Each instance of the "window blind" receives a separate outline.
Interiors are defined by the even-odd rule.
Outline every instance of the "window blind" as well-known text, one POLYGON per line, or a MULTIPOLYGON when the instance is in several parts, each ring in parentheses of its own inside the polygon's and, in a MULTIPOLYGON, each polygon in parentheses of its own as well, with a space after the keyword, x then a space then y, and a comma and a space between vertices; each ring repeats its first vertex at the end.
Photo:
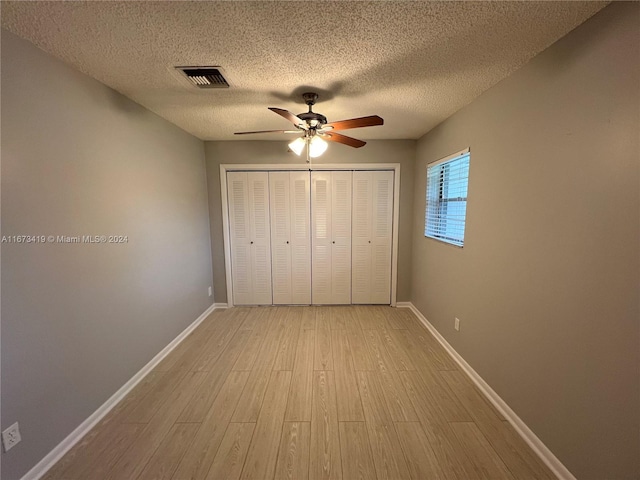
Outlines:
POLYGON ((428 165, 427 170, 426 204, 425 215, 425 236, 458 246, 463 246, 465 229, 470 153, 468 149, 428 165))

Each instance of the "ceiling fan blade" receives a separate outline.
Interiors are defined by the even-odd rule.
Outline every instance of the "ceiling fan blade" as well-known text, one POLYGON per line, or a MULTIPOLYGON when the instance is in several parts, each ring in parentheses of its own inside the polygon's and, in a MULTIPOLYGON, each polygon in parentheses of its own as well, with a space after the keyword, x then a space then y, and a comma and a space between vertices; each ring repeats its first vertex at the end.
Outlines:
POLYGON ((268 107, 268 109, 280 115, 298 127, 307 130, 308 128, 306 122, 290 112, 286 110, 274 107, 268 107))
POLYGON ((372 126, 383 125, 385 121, 380 117, 376 115, 371 116, 356 118, 334 122, 324 125, 323 128, 329 128, 333 130, 340 130, 372 126))
POLYGON ((300 130, 267 130, 265 131, 260 131, 240 132, 236 132, 233 134, 238 135, 253 134, 272 133, 288 133, 286 134, 295 133, 300 133, 300 130))
POLYGON ((350 137, 333 132, 325 132, 321 135, 324 139, 331 141, 344 144, 355 148, 359 148, 365 145, 366 142, 350 137))

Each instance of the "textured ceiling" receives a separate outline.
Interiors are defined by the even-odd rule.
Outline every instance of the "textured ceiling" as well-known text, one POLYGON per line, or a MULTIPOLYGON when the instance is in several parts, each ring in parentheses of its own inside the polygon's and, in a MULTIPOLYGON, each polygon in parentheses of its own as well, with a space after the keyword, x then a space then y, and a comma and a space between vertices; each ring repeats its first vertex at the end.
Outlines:
POLYGON ((456 2, 362 1, 168 2, 78 2, 2 1, 2 26, 125 95, 201 139, 271 139, 275 136, 233 137, 235 131, 290 128, 288 123, 265 107, 274 106, 300 113, 306 110, 299 94, 312 88, 321 95, 315 110, 327 116, 330 121, 375 114, 383 116, 386 125, 350 131, 350 135, 366 139, 418 138, 605 6, 609 2, 456 2), (177 66, 221 65, 231 85, 229 89, 199 90, 173 69, 177 66))

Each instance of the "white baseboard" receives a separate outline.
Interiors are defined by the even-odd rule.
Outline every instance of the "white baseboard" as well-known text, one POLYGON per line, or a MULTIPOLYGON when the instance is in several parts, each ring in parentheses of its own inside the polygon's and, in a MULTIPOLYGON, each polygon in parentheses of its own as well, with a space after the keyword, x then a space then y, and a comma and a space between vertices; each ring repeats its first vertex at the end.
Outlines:
POLYGON ((522 420, 517 415, 508 405, 482 378, 447 341, 415 306, 412 302, 399 302, 396 306, 410 309, 430 332, 439 342, 453 359, 469 377, 484 395, 509 422, 515 430, 557 477, 561 480, 577 480, 574 476, 522 420))
POLYGON ((72 432, 37 464, 23 476, 21 480, 38 480, 79 441, 111 410, 161 361, 175 348, 215 309, 226 308, 226 304, 213 304, 198 317, 198 318, 176 337, 102 405, 72 432))

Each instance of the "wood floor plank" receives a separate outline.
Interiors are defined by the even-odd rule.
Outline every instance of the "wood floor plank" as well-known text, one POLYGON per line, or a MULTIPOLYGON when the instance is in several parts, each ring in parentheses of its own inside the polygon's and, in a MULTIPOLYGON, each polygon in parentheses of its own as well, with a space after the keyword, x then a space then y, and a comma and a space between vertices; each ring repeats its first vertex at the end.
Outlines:
POLYGON ((253 436, 241 475, 242 479, 268 480, 273 478, 282 431, 287 398, 291 381, 291 372, 284 370, 278 371, 274 370, 271 374, 253 436))
POLYGON ((381 332, 377 330, 366 330, 367 343, 371 357, 375 359, 376 368, 387 406, 393 421, 403 422, 408 421, 408 422, 419 421, 416 413, 405 391, 397 372, 393 369, 391 357, 386 350, 381 332))
POLYGON ((312 306, 307 307, 297 307, 295 312, 301 316, 301 330, 315 330, 316 326, 316 322, 315 313, 316 307, 312 306))
POLYGON ((330 324, 331 330, 345 330, 346 328, 344 309, 348 307, 334 306, 329 308, 330 316, 330 324))
POLYGON ((507 467, 480 431, 475 423, 471 422, 454 422, 449 424, 455 436, 466 454, 474 472, 476 478, 484 480, 516 480, 507 467))
POLYGON ((283 307, 285 310, 284 332, 280 337, 277 349, 277 353, 273 368, 275 370, 287 370, 292 371, 294 365, 298 338, 301 326, 300 318, 296 312, 299 310, 295 307, 283 307))
POLYGON ((138 383, 135 388, 111 410, 95 427, 100 428, 102 424, 112 421, 116 421, 122 423, 131 413, 135 409, 145 396, 155 389, 162 378, 168 372, 152 370, 138 383))
POLYGON ((101 430, 96 431, 96 435, 88 439, 83 438, 80 443, 74 447, 75 451, 68 458, 64 458, 44 478, 48 480, 84 480, 94 475, 102 479, 113 467, 124 453, 136 440, 145 426, 144 424, 115 424, 101 430))
POLYGON ((257 324, 259 320, 259 316, 254 314, 254 308, 250 307, 234 307, 239 313, 236 321, 242 322, 239 328, 241 330, 253 330, 257 324))
POLYGON ((204 478, 214 460, 219 447, 241 394, 248 379, 249 372, 231 372, 226 379, 219 393, 209 411, 202 422, 197 434, 181 461, 173 477, 174 480, 188 480, 204 478))
POLYGON ((416 480, 427 479, 447 479, 439 466, 438 460, 420 423, 418 422, 400 422, 395 424, 400 444, 405 455, 409 471, 412 479, 416 480))
POLYGON ((309 480, 342 480, 341 458, 335 380, 333 371, 315 371, 314 376, 312 400, 313 404, 312 409, 309 480))
POLYGON ((310 434, 310 422, 284 422, 283 429, 274 479, 277 480, 304 480, 308 479, 309 469, 310 434))
POLYGON ((394 309, 397 316, 405 327, 403 328, 408 329, 416 325, 422 325, 420 321, 411 310, 410 308, 403 307, 399 307, 394 309))
POLYGON ((264 339, 264 335, 252 330, 241 353, 238 356, 238 358, 231 370, 240 371, 248 371, 252 370, 264 339))
POLYGON ((457 365, 436 339, 421 324, 415 323, 408 329, 401 332, 408 340, 416 344, 421 355, 420 356, 426 360, 425 364, 429 365, 429 368, 433 370, 457 370, 457 365))
POLYGON ((166 397, 175 389, 180 382, 187 374, 187 370, 172 370, 165 373, 148 393, 138 401, 129 405, 127 409, 121 413, 123 423, 148 423, 161 405, 166 401, 166 397))
POLYGON ((314 357, 315 334, 315 330, 302 330, 299 336, 292 378, 291 391, 289 395, 285 417, 285 421, 292 422, 292 421, 309 422, 311 419, 313 361, 314 357))
POLYGON ((439 424, 427 424, 421 422, 424 431, 437 459, 438 465, 443 472, 444 479, 477 480, 477 474, 473 466, 468 460, 467 455, 462 445, 457 441, 449 423, 439 424))
POLYGON ((470 480, 473 474, 465 468, 466 463, 466 457, 463 450, 455 439, 447 421, 442 417, 441 412, 436 406, 433 399, 425 396, 423 384, 414 385, 414 379, 409 372, 399 372, 409 398, 412 402, 429 443, 432 448, 439 467, 443 473, 443 478, 447 480, 451 479, 470 480))
POLYGON ((405 460, 390 413, 387 409, 386 403, 376 372, 357 372, 358 383, 364 409, 369 440, 372 449, 377 478, 381 480, 387 480, 409 479, 410 477, 405 460))
POLYGON ((440 371, 437 376, 442 378, 449 388, 460 401, 467 410, 474 421, 484 423, 501 422, 504 418, 475 387, 464 373, 460 371, 440 371))
POLYGON ((280 315, 278 307, 251 307, 251 315, 257 317, 252 330, 262 335, 265 335, 273 330, 273 328, 280 322, 279 315, 280 315))
POLYGON ((369 352, 364 335, 364 333, 360 328, 356 331, 348 331, 346 335, 354 365, 354 369, 358 371, 374 370, 375 366, 373 359, 370 357, 369 352))
POLYGON ((416 367, 411 359, 411 355, 404 349, 401 340, 402 336, 397 329, 386 329, 380 330, 381 338, 383 341, 387 351, 393 363, 393 367, 398 371, 405 370, 416 370, 416 367))
POLYGON ((362 409, 362 405, 358 389, 354 366, 349 344, 344 331, 336 330, 331 331, 331 340, 333 352, 335 377, 337 395, 338 413, 338 417, 339 421, 364 421, 364 417, 362 409))
POLYGON ((367 313, 367 306, 363 305, 357 305, 355 306, 351 306, 351 310, 354 321, 356 325, 358 330, 364 330, 375 327, 371 326, 370 317, 367 313))
POLYGON ((352 306, 340 306, 338 308, 342 317, 342 321, 344 328, 348 332, 363 332, 359 321, 357 317, 356 318, 356 313, 352 306))
POLYGON ((469 413, 484 436, 517 479, 541 479, 553 480, 555 476, 530 449, 526 448, 524 440, 509 425, 504 423, 496 413, 495 408, 479 393, 462 372, 456 371, 448 371, 439 373, 469 413))
POLYGON ((140 475, 136 480, 170 480, 186 450, 195 436, 200 424, 192 423, 176 423, 172 427, 155 452, 140 475))
POLYGON ((204 379, 205 372, 189 372, 166 398, 164 402, 141 432, 136 441, 119 459, 105 478, 112 480, 120 480, 126 478, 136 478, 142 471, 151 457, 163 440, 176 421, 180 413, 204 379))
POLYGON ((251 335, 251 331, 245 330, 238 331, 228 345, 228 347, 213 369, 207 372, 204 382, 200 386, 182 412, 178 420, 183 423, 202 422, 210 409, 227 378, 233 366, 243 349, 248 336, 251 335))
MULTIPOLYGON (((192 370, 197 371, 210 371, 216 369, 218 360, 226 349, 231 340, 239 329, 240 324, 234 321, 233 317, 229 317, 221 329, 213 334, 209 339, 201 355, 196 359, 192 370)), ((243 330, 244 338, 248 337, 247 332, 243 330)))
POLYGON ((388 328, 397 329, 407 329, 408 327, 405 321, 405 317, 398 311, 401 309, 391 307, 385 311, 388 328))
POLYGON ((364 334, 370 357, 372 358, 376 367, 381 370, 388 370, 393 368, 393 361, 387 350, 383 339, 379 330, 367 330, 364 334))
POLYGON ((386 320, 386 316, 384 312, 391 307, 381 306, 357 306, 356 310, 361 326, 362 330, 373 329, 381 330, 388 327, 386 320))
POLYGON ((379 370, 378 375, 384 396, 393 421, 404 422, 409 422, 418 421, 418 417, 399 377, 397 372, 393 370, 379 370))
MULTIPOLYGON (((156 366, 154 370, 160 372, 165 372, 174 369, 181 369, 192 362, 194 358, 201 354, 214 331, 213 327, 208 329, 202 324, 197 328, 186 338, 166 357, 156 366)), ((222 320, 218 320, 217 324, 222 320)))
MULTIPOLYGON (((422 371, 413 371, 399 372, 400 377, 407 393, 412 389, 414 392, 414 399, 422 399, 422 402, 429 406, 424 409, 425 416, 428 415, 432 423, 436 423, 444 421, 453 422, 470 422, 472 419, 468 412, 449 388, 440 378, 435 376, 432 372, 422 371)), ((422 421, 419 412, 418 415, 422 421)))
MULTIPOLYGON (((237 320, 239 315, 235 309, 230 310, 214 311, 213 313, 221 312, 219 316, 210 316, 211 321, 202 323, 189 337, 176 348, 178 355, 172 355, 163 361, 159 369, 168 361, 167 366, 171 369, 182 369, 197 370, 200 368, 193 366, 201 359, 206 358, 206 355, 209 350, 211 345, 216 343, 215 339, 220 339, 224 342, 228 340, 233 334, 240 322, 237 320), (174 361, 170 362, 173 357, 174 361)), ((214 354, 218 353, 222 347, 218 347, 214 354)), ((201 369, 206 371, 206 367, 201 369)))
MULTIPOLYGON (((284 330, 282 323, 270 322, 273 325, 271 329, 266 335, 257 358, 246 385, 242 396, 240 399, 232 420, 235 423, 256 423, 267 386, 277 353, 277 347, 279 343, 279 338, 284 330)), ((283 310, 271 309, 276 321, 278 312, 283 310)))
POLYGON ((377 478, 371 451, 367 429, 365 422, 339 422, 341 452, 344 478, 351 480, 368 480, 377 478))
POLYGON ((411 361, 415 368, 406 368, 401 370, 417 370, 423 368, 429 368, 436 371, 434 365, 429 364, 427 359, 425 357, 425 353, 420 345, 411 338, 413 334, 412 330, 396 329, 390 329, 389 331, 392 335, 398 346, 411 361))
POLYGON ((255 424, 251 423, 230 423, 223 438, 215 458, 206 478, 208 480, 239 480, 252 437, 254 432, 255 424))
POLYGON ((331 341, 331 334, 329 314, 329 307, 317 307, 316 312, 316 339, 314 363, 314 370, 333 370, 333 357, 331 341))

